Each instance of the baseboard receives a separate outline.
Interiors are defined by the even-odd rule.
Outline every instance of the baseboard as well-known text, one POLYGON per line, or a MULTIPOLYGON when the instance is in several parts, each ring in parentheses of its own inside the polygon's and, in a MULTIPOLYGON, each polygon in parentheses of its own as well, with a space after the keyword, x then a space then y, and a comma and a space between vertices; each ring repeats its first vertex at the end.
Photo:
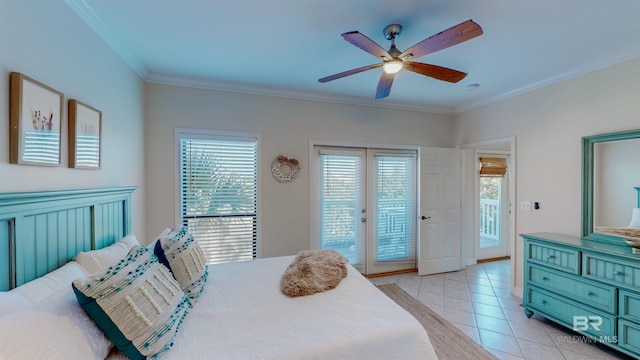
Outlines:
POLYGON ((411 273, 416 272, 419 270, 416 268, 412 268, 414 269, 409 269, 394 271, 382 273, 375 274, 365 275, 366 278, 373 278, 387 276, 393 275, 411 273))
POLYGON ((523 288, 519 288, 517 287, 513 289, 512 294, 522 299, 523 297, 523 292, 524 294, 523 288))
POLYGON ((504 257, 491 258, 487 259, 477 260, 477 263, 483 263, 497 261, 505 260, 509 260, 510 258, 510 256, 506 256, 504 257))

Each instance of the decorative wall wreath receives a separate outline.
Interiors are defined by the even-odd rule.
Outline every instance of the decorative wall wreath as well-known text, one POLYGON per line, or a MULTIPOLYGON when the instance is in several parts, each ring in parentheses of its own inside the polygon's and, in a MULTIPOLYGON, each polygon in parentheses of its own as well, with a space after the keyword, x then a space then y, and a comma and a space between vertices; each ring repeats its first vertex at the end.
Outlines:
POLYGON ((278 155, 273 161, 271 166, 272 168, 272 175, 278 182, 283 183, 291 182, 295 180, 299 172, 300 168, 299 162, 294 158, 288 156, 282 155, 278 155))

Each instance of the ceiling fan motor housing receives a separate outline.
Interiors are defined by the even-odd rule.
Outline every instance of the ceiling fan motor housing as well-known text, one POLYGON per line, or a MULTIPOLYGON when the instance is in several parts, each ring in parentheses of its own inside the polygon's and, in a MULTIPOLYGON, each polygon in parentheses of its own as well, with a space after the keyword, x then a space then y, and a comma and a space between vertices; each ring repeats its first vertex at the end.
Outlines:
POLYGON ((399 24, 390 24, 384 28, 383 32, 387 40, 397 39, 401 33, 402 31, 402 26, 399 24))

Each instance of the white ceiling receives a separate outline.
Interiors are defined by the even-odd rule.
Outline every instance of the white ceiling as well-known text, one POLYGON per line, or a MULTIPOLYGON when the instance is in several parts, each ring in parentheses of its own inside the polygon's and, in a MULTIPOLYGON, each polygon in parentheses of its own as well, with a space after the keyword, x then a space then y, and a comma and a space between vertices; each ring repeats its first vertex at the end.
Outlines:
POLYGON ((640 56, 640 0, 293 0, 65 0, 141 77, 150 82, 167 83, 241 92, 448 113, 460 112, 629 59, 640 56), (415 60, 468 72, 468 76, 456 85, 405 71, 397 74, 389 98, 374 100, 380 68, 322 84, 317 79, 350 69, 376 63, 377 59, 342 39, 340 33, 358 30, 388 50, 390 43, 381 32, 387 24, 400 23, 404 29, 396 44, 401 51, 430 36, 471 18, 483 28, 484 34, 478 38, 415 60), (476 90, 467 90, 469 84, 480 84, 476 90))

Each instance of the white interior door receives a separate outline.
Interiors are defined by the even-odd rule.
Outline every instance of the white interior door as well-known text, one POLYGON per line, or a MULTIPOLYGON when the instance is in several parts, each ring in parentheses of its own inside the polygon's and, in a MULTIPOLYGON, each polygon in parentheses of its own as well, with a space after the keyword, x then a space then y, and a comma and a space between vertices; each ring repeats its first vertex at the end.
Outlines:
POLYGON ((418 244, 418 269, 419 275, 423 275, 460 270, 462 266, 461 255, 460 218, 461 209, 460 202, 460 169, 461 165, 459 149, 447 148, 420 148, 420 211, 419 232, 420 236, 418 244))

